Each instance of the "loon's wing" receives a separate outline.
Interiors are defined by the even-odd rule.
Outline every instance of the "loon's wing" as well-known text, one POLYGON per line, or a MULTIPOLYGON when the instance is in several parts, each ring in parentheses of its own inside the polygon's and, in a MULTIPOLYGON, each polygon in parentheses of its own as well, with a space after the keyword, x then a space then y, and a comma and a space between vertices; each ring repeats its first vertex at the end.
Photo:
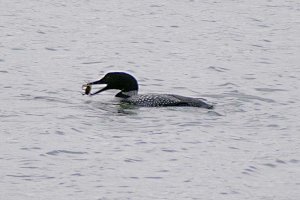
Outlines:
POLYGON ((210 109, 214 108, 213 107, 213 105, 211 105, 203 101, 202 102, 202 98, 195 98, 182 96, 178 95, 171 94, 169 95, 179 100, 178 106, 185 106, 200 107, 210 109))
POLYGON ((132 104, 140 106, 152 107, 163 106, 182 106, 201 107, 210 109, 214 107, 213 106, 206 103, 205 102, 195 98, 180 96, 181 95, 165 94, 146 94, 142 95, 136 95, 126 99, 123 99, 122 102, 126 102, 132 104))

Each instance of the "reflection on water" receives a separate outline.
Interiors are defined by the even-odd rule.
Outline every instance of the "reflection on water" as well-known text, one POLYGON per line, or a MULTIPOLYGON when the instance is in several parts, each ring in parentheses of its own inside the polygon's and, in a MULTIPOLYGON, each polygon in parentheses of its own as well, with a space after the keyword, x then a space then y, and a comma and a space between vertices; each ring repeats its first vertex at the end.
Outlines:
POLYGON ((96 1, 60 2, 29 1, 25 4, 17 1, 8 1, 0 8, 2 21, 1 28, 0 83, 2 89, 0 115, 1 138, 0 143, 1 199, 187 199, 297 199, 300 195, 298 187, 299 167, 299 84, 299 34, 299 3, 295 1, 281 1, 217 2, 190 1, 174 2, 111 1, 104 3, 96 1), (121 103, 113 97, 117 91, 106 91, 93 97, 81 95, 81 87, 86 81, 97 80, 109 71, 125 71, 134 75, 140 83, 140 93, 169 93, 206 99, 214 104, 215 110, 185 107, 143 108, 121 103))

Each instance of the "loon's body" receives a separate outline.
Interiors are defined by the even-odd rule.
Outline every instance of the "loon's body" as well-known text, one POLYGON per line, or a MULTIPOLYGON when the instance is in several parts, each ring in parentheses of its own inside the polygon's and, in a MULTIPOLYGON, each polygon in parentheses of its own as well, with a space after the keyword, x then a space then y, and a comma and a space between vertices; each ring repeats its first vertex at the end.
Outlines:
POLYGON ((202 107, 210 109, 212 108, 212 106, 204 102, 199 99, 172 94, 143 94, 141 95, 135 95, 131 97, 123 99, 120 101, 140 106, 151 107, 172 106, 185 106, 198 107, 202 107))
POLYGON ((172 94, 138 94, 138 84, 135 78, 127 73, 121 72, 111 72, 106 74, 103 78, 97 81, 89 83, 86 85, 106 84, 106 87, 94 93, 89 95, 94 95, 106 90, 113 89, 117 89, 122 90, 115 96, 121 98, 121 102, 125 102, 131 104, 139 106, 150 107, 173 106, 181 106, 200 107, 210 109, 214 107, 199 99, 195 98, 188 97, 172 94))

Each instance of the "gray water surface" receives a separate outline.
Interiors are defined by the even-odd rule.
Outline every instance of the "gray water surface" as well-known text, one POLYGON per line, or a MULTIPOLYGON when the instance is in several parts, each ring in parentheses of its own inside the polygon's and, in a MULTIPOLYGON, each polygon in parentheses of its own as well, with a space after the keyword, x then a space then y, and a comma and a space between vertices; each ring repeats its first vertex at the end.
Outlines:
POLYGON ((1 89, 0 126, 0 200, 74 199, 87 200, 128 199, 270 199, 295 200, 300 198, 300 125, 299 121, 300 103, 300 54, 300 2, 296 0, 260 1, 189 1, 185 0, 165 1, 95 1, 30 1, 0 1, 0 85, 1 89), (122 106, 113 96, 118 91, 108 91, 92 97, 81 95, 81 85, 88 81, 97 80, 110 71, 125 71, 134 75, 140 83, 140 93, 173 93, 187 96, 204 98, 215 105, 215 110, 181 107, 165 108, 139 108, 122 106))

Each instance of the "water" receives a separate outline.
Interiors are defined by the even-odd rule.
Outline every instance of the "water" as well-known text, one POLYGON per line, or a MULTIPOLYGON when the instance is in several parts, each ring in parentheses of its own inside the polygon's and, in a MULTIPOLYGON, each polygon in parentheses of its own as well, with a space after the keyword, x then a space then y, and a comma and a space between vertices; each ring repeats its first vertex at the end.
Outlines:
POLYGON ((0 78, 1 96, 0 119, 1 134, 0 147, 0 199, 10 200, 55 199, 210 199, 300 199, 300 126, 299 122, 300 48, 300 1, 146 1, 26 1, 1 1, 0 10, 1 17, 0 26, 0 78), (113 96, 117 91, 110 91, 91 97, 81 95, 81 85, 88 81, 97 80, 110 71, 126 71, 136 76, 140 84, 140 92, 172 93, 189 96, 205 98, 217 107, 212 111, 195 108, 127 108, 119 105, 113 96))

